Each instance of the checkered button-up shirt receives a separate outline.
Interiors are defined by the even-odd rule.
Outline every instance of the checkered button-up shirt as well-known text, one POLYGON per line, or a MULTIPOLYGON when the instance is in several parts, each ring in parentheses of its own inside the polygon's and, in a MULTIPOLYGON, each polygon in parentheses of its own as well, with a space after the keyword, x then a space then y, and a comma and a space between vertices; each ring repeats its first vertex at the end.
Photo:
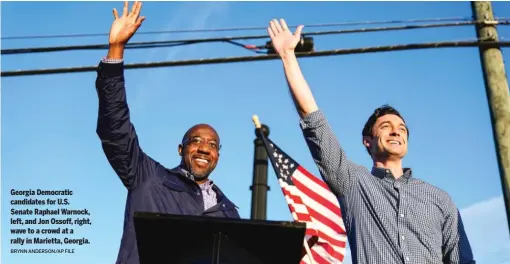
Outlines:
POLYGON ((204 210, 206 210, 212 207, 217 204, 217 199, 215 191, 213 189, 213 185, 214 185, 213 181, 209 180, 208 181, 203 183, 199 185, 203 196, 204 204, 204 210))
MULTIPOLYGON (((217 198, 216 193, 213 189, 214 184, 213 181, 209 180, 199 185, 202 194, 204 205, 204 211, 216 205, 217 203, 217 198)), ((194 181, 194 176, 185 169, 181 167, 180 168, 181 170, 187 178, 194 181)))
POLYGON ((459 212, 449 195, 444 191, 412 176, 411 169, 406 169, 402 177, 395 179, 390 171, 380 168, 369 170, 350 161, 341 147, 321 110, 319 110, 304 117, 300 122, 303 133, 312 155, 324 180, 339 199, 351 249, 353 263, 372 264, 396 264, 475 263, 459 212))

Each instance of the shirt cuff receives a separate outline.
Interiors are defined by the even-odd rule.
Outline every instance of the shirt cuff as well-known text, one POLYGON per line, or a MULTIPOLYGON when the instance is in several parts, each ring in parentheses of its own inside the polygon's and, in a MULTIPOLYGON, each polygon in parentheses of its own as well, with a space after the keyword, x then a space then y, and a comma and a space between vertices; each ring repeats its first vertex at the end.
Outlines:
POLYGON ((325 123, 326 119, 324 114, 321 109, 320 109, 308 114, 301 119, 300 120, 300 125, 301 129, 305 130, 306 129, 311 129, 319 127, 325 123))
POLYGON ((101 61, 104 63, 111 64, 116 64, 125 62, 122 60, 124 59, 108 59, 107 57, 103 57, 101 61))
POLYGON ((98 74, 102 77, 107 77, 118 76, 123 75, 124 71, 124 65, 122 62, 118 63, 108 63, 101 60, 97 69, 98 74))

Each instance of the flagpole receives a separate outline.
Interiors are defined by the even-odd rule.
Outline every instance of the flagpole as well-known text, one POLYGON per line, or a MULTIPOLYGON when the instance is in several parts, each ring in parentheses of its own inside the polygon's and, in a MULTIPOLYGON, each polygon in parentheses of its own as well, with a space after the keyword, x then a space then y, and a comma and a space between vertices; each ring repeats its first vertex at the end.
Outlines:
POLYGON ((312 256, 310 248, 308 244, 308 242, 305 237, 304 242, 304 246, 308 256, 311 264, 315 264, 314 260, 312 256))
MULTIPOLYGON (((310 248, 308 244, 308 241, 304 237, 303 246, 304 246, 308 256, 311 264, 315 264, 315 262, 312 256, 310 248)), ((254 123, 256 128, 259 129, 263 128, 262 127, 261 123, 257 115, 253 115, 252 118, 253 123, 254 123)), ((262 138, 265 143, 266 141, 266 139, 263 133, 261 133, 261 138, 262 138)))

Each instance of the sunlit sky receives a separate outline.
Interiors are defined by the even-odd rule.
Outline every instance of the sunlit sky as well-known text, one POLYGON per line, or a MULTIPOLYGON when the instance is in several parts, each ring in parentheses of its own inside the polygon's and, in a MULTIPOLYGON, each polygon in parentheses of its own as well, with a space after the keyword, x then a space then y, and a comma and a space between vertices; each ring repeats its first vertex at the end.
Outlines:
MULTIPOLYGON (((403 165, 413 168, 414 175, 448 192, 460 209, 477 263, 510 263, 510 242, 479 55, 477 48, 446 48, 307 58, 300 59, 301 66, 318 102, 351 160, 370 168, 371 161, 360 141, 362 127, 373 110, 383 104, 391 104, 402 112, 411 130, 409 151, 403 165)), ((127 192, 105 158, 96 131, 98 103, 95 88, 95 72, 1 78, 2 146, 2 263, 113 263, 116 259, 120 243, 127 192), (70 188, 74 193, 70 200, 72 207, 89 209, 93 225, 76 228, 75 238, 87 237, 91 245, 74 246, 76 253, 67 255, 47 254, 9 254, 10 249, 22 247, 10 244, 11 190, 70 188)), ((298 118, 289 96, 280 61, 267 61, 126 70, 127 95, 132 117, 144 151, 169 168, 179 164, 177 147, 184 132, 195 123, 209 123, 219 131, 223 146, 219 163, 211 178, 239 208, 242 218, 250 218, 254 128, 251 118, 254 113, 271 129, 270 138, 311 172, 319 176, 299 128, 298 118)), ((290 25, 305 24, 304 33, 353 27, 309 27, 305 25, 335 23, 349 21, 380 21, 455 17, 468 18, 472 15, 469 2, 145 2, 141 14, 147 17, 139 32, 186 29, 265 27, 272 18, 285 18, 290 25)), ((122 2, 2 2, 2 37, 69 34, 107 33, 113 20, 112 7, 122 11, 122 2)), ((476 38, 474 26, 314 36, 315 50, 321 50, 442 41, 471 40, 476 38)), ((209 43, 175 47, 127 50, 125 59, 128 63, 255 55, 250 51, 225 43, 209 43)), ((97 65, 107 50, 92 50, 12 55, 2 55, 2 71, 97 65)), ((2 49, 95 44, 107 44, 107 36, 89 37, 2 40, 2 49)), ((292 220, 289 211, 270 166, 267 220, 292 220)), ((136 35, 131 41, 145 41, 268 34, 262 29, 249 31, 136 35)), ((492 2, 497 17, 510 17, 510 2, 492 2)), ((510 27, 501 26, 497 28, 502 38, 510 39, 510 27)), ((270 39, 244 40, 244 44, 262 45, 270 39)), ((355 27, 377 27, 386 25, 361 25, 355 27)), ((506 47, 504 57, 510 56, 506 47)), ((351 263, 349 255, 344 263, 351 263)))

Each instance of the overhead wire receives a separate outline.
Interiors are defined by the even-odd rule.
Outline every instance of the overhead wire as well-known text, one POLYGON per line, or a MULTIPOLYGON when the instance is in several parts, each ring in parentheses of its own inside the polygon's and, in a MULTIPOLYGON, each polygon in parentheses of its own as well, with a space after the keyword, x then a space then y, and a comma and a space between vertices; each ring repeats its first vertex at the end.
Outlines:
MULTIPOLYGON (((369 25, 380 24, 391 24, 412 23, 435 22, 469 21, 473 19, 470 17, 447 17, 443 18, 432 18, 418 19, 396 20, 374 21, 356 21, 332 23, 313 24, 303 25, 307 28, 322 27, 349 26, 369 25)), ((145 31, 137 32, 137 35, 162 34, 189 33, 217 32, 238 31, 244 31, 265 30, 267 27, 238 27, 234 28, 227 28, 205 29, 192 29, 174 30, 152 31, 145 31)), ((0 39, 3 40, 28 39, 36 39, 67 38, 90 37, 108 36, 109 33, 91 33, 89 34, 72 34, 50 35, 17 36, 2 36, 0 39)), ((510 18, 498 17, 497 20, 506 20, 510 18)), ((292 25, 291 27, 297 27, 297 25, 292 25)))
MULTIPOLYGON (((341 49, 322 51, 300 52, 296 55, 300 57, 311 57, 388 51, 450 47, 493 46, 502 46, 506 47, 510 46, 510 42, 506 41, 488 41, 473 40, 469 41, 443 42, 428 43, 408 44, 363 48, 341 49)), ((251 45, 246 45, 235 40, 257 39, 268 38, 268 35, 253 35, 251 36, 241 36, 175 40, 138 42, 128 43, 125 48, 130 49, 167 47, 187 45, 211 42, 224 42, 238 46, 252 51, 258 53, 268 53, 259 50, 269 49, 268 44, 259 46, 251 45)), ((473 20, 459 21, 459 18, 439 18, 434 21, 451 21, 455 19, 456 22, 412 25, 379 27, 350 29, 324 31, 308 32, 302 33, 303 37, 317 35, 340 34, 416 29, 460 26, 487 23, 501 25, 506 25, 510 24, 510 19, 490 21, 477 21, 473 20)), ((128 69, 206 64, 224 63, 250 61, 265 60, 274 59, 278 57, 274 54, 270 55, 218 58, 191 60, 174 61, 126 64, 124 68, 128 69)), ((2 55, 73 50, 88 50, 107 49, 109 45, 103 44, 96 44, 94 45, 84 45, 49 47, 42 47, 15 49, 7 49, 1 50, 2 55)), ((60 68, 53 69, 31 70, 21 70, 2 72, 0 76, 5 77, 16 76, 91 71, 96 70, 97 66, 88 66, 84 67, 60 68)), ((431 21, 433 19, 416 19, 414 20, 372 21, 358 22, 349 22, 329 24, 317 24, 314 26, 351 25, 361 24, 390 23, 415 22, 431 21)), ((228 29, 210 29, 218 31, 228 29)), ((240 28, 232 28, 228 30, 242 29, 240 28)), ((241 28, 244 30, 256 28, 241 28)))
MULTIPOLYGON (((510 47, 510 41, 489 41, 471 40, 469 41, 453 41, 445 42, 423 43, 405 44, 384 46, 344 49, 339 49, 322 51, 300 52, 296 53, 296 57, 314 57, 340 55, 368 53, 395 51, 423 49, 457 47, 510 47)), ((197 65, 231 63, 238 62, 258 61, 273 60, 279 58, 275 53, 268 55, 248 56, 205 59, 170 61, 125 64, 123 68, 128 69, 152 68, 163 67, 184 66, 197 65)), ((97 70, 97 66, 87 66, 83 67, 60 68, 50 69, 28 70, 21 70, 1 72, 1 77, 53 74, 85 72, 92 72, 97 70)))
MULTIPOLYGON (((324 31, 308 32, 301 33, 304 36, 324 35, 339 34, 348 34, 385 31, 419 29, 444 27, 465 26, 485 23, 485 21, 472 21, 466 21, 447 23, 440 23, 413 25, 398 26, 350 29, 324 31)), ((222 37, 195 39, 157 41, 135 42, 126 44, 125 48, 128 49, 149 48, 166 47, 215 42, 226 42, 233 43, 234 40, 238 40, 259 39, 268 38, 267 34, 263 35, 242 36, 228 37, 222 37)), ((46 47, 23 48, 17 49, 2 49, 0 54, 5 55, 31 53, 50 52, 76 50, 99 50, 108 48, 108 44, 93 44, 91 45, 78 45, 68 46, 46 47)), ((510 25, 510 19, 508 20, 495 21, 500 25, 510 25)), ((264 48, 262 45, 257 48, 264 48)), ((245 44, 244 48, 248 48, 245 44)))

